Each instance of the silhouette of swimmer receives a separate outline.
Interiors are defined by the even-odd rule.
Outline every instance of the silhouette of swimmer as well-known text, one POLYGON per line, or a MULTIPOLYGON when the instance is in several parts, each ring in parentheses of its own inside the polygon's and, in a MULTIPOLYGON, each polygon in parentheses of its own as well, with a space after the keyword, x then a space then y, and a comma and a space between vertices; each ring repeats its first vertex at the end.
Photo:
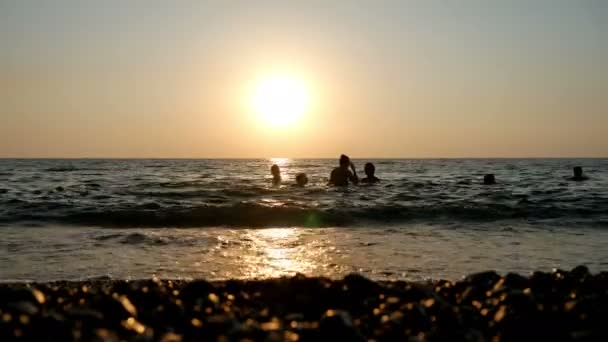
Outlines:
POLYGON ((273 183, 274 185, 278 185, 281 181, 281 177, 280 170, 279 166, 275 164, 271 166, 270 170, 273 177, 273 183))
POLYGON ((346 186, 351 182, 354 184, 358 184, 359 180, 353 163, 351 162, 349 157, 343 154, 340 158, 339 162, 340 166, 334 169, 331 173, 329 183, 330 185, 339 186, 346 186))
POLYGON ((486 185, 491 185, 496 184, 495 178, 494 174, 486 174, 484 177, 483 184, 486 185))
POLYGON ((573 170, 574 176, 570 178, 571 180, 576 181, 583 181, 588 179, 588 177, 584 176, 582 167, 578 166, 576 167, 574 167, 573 170))
POLYGON ((304 173, 300 173, 296 175, 296 182, 297 186, 304 187, 308 182, 308 178, 306 174, 304 173))
POLYGON ((380 181, 380 179, 375 176, 375 167, 373 163, 369 162, 365 164, 364 170, 367 177, 362 179, 361 182, 363 183, 372 184, 380 181))

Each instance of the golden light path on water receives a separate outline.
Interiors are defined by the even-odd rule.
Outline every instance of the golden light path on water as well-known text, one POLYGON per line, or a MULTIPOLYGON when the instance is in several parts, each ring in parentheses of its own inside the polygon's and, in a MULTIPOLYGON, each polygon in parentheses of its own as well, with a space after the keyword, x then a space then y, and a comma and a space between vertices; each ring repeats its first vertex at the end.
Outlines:
POLYGON ((244 256, 245 268, 246 277, 259 278, 274 277, 297 273, 312 273, 317 267, 322 266, 318 264, 323 258, 324 249, 307 249, 306 245, 300 242, 302 231, 295 228, 268 228, 270 229, 250 230, 246 233, 255 252, 244 256))
MULTIPOLYGON (((352 263, 361 263, 345 253, 345 250, 336 239, 337 235, 348 241, 349 232, 325 234, 335 229, 329 228, 287 228, 235 229, 213 228, 198 233, 199 239, 211 236, 215 246, 208 249, 201 249, 185 257, 189 262, 183 259, 178 263, 191 278, 226 279, 231 278, 246 279, 253 278, 260 279, 285 276, 292 276, 298 273, 317 276, 328 275, 339 277, 359 270, 352 267, 352 263)), ((173 265, 171 271, 175 271, 177 265, 173 265)))
MULTIPOLYGON (((212 273, 227 273, 236 278, 265 278, 292 275, 299 273, 320 275, 329 272, 344 272, 335 260, 338 248, 332 239, 321 234, 322 229, 311 229, 299 227, 283 227, 281 228, 244 229, 215 230, 215 229, 206 230, 201 234, 206 234, 214 231, 219 233, 218 242, 215 248, 199 256, 202 260, 196 263, 198 267, 209 267, 203 260, 210 258, 215 261, 221 260, 225 268, 212 273)), ((283 177, 283 184, 276 189, 288 189, 290 180, 302 169, 293 168, 292 160, 288 158, 274 157, 266 160, 268 167, 275 164, 279 166, 283 177)), ((283 202, 270 197, 259 200, 263 205, 281 207, 283 202)), ((307 219, 313 224, 317 219, 314 215, 307 219)))

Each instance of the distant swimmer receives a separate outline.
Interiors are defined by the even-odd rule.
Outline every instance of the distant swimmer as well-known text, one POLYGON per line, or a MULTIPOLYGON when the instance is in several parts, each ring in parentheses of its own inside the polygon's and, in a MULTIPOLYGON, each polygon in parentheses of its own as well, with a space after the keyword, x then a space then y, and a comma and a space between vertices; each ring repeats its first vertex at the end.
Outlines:
POLYGON ((278 165, 274 164, 275 165, 272 165, 270 170, 273 177, 273 184, 276 185, 280 184, 281 182, 281 178, 280 169, 278 165))
POLYGON ((354 166, 349 157, 345 155, 341 155, 339 162, 340 166, 334 169, 331 173, 329 184, 336 186, 347 186, 349 183, 349 181, 354 184, 358 184, 359 180, 354 166))
POLYGON ((570 178, 570 180, 577 181, 583 181, 588 179, 588 177, 584 176, 582 167, 578 166, 576 167, 574 167, 573 170, 574 176, 570 178))
POLYGON ((496 184, 496 182, 494 174, 486 174, 484 177, 483 184, 486 185, 492 185, 496 184))
POLYGON ((306 174, 304 173, 300 173, 296 175, 296 182, 297 186, 304 187, 308 182, 308 178, 306 174))
POLYGON ((380 179, 375 176, 375 167, 373 163, 369 162, 365 164, 364 170, 367 177, 362 179, 361 182, 363 183, 372 184, 380 181, 380 179))

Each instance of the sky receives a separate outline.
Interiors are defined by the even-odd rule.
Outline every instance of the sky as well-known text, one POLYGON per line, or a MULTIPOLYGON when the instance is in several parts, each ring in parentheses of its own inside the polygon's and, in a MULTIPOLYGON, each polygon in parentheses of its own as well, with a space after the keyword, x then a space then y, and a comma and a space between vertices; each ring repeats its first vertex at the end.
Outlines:
POLYGON ((185 158, 334 157, 343 152, 355 157, 449 158, 470 157, 608 157, 608 0, 418 1, 155 1, 61 1, 0 0, 0 157, 114 158, 185 158), (275 127, 262 120, 251 104, 252 93, 268 76, 285 74, 307 85, 309 100, 303 117, 289 126, 275 127))

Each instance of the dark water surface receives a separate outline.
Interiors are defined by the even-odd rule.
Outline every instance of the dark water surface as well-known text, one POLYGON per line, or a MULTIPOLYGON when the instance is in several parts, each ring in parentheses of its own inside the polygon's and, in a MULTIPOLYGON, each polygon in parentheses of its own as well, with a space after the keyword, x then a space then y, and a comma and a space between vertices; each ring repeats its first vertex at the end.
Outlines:
MULTIPOLYGON (((459 223, 506 220, 523 220, 534 223, 573 224, 608 227, 608 160, 381 160, 375 161, 382 183, 375 186, 338 189, 326 186, 328 174, 337 162, 333 160, 277 160, 283 169, 285 185, 273 188, 269 180, 269 160, 0 160, 0 225, 28 224, 37 225, 57 224, 88 225, 110 227, 202 227, 210 226, 259 227, 308 226, 313 227, 362 226, 416 222, 440 222, 459 223), (584 182, 567 181, 575 165, 582 165, 590 179, 584 182), (306 171, 312 183, 303 189, 292 186, 294 174, 306 171), (480 181, 485 173, 495 173, 499 184, 492 186, 483 186, 480 181)), ((357 164, 362 169, 363 161, 357 164)))
MULTIPOLYGON (((501 271, 523 271, 588 264, 592 270, 606 270, 608 251, 608 159, 492 160, 376 160, 377 175, 383 180, 380 184, 337 189, 326 186, 327 178, 337 160, 260 160, 0 160, 0 280, 80 279, 90 277, 140 278, 155 275, 170 277, 246 278, 275 276, 297 272, 335 277, 355 270, 377 279, 419 279, 445 277, 453 278, 471 272, 491 268, 501 271), (275 188, 270 181, 269 170, 271 163, 278 163, 283 171, 284 184, 275 188), (570 181, 572 167, 581 165, 590 179, 582 183, 570 181), (293 187, 294 175, 306 171, 311 182, 306 188, 293 187), (481 181, 485 173, 495 173, 498 185, 484 186, 481 181)), ((364 161, 354 161, 362 173, 364 161)))

